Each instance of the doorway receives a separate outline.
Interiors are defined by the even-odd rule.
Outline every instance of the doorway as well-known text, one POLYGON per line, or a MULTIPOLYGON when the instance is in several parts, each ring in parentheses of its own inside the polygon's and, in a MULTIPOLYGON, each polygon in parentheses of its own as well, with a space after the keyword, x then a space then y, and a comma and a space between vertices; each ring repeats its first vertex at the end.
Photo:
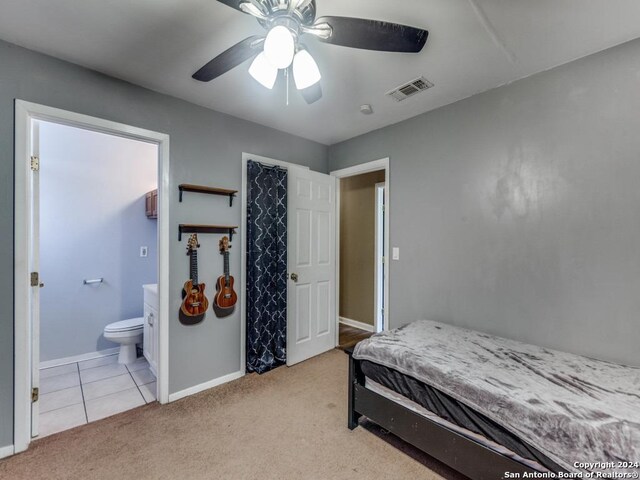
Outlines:
POLYGON ((34 337, 34 351, 39 349, 39 418, 32 421, 32 435, 41 438, 155 401, 157 395, 154 350, 149 344, 156 340, 144 314, 144 291, 157 286, 157 216, 146 212, 146 201, 157 189, 158 145, 46 121, 35 121, 34 126, 39 147, 38 188, 32 189, 39 211, 38 235, 33 239, 34 255, 38 257, 40 281, 47 285, 39 290, 39 339, 34 337), (119 358, 122 351, 131 353, 127 359, 119 358), (137 356, 136 347, 144 343, 145 347, 137 356))
POLYGON ((388 247, 388 159, 382 159, 331 173, 339 179, 338 192, 338 218, 339 232, 336 242, 338 246, 338 286, 337 290, 338 306, 337 318, 338 320, 336 345, 343 349, 349 348, 361 340, 388 328, 388 280, 387 269, 388 247))
POLYGON ((163 403, 168 400, 168 267, 168 213, 165 202, 168 188, 168 136, 90 117, 16 100, 15 257, 16 353, 15 372, 15 453, 25 450, 32 438, 80 425, 158 399, 163 403), (144 325, 142 284, 135 293, 127 281, 131 277, 141 283, 155 283, 158 315, 156 322, 157 382, 146 359, 128 355, 118 355, 125 345, 124 336, 140 333, 141 344, 144 325), (157 187, 156 220, 146 219, 147 189, 157 187), (134 165, 135 160, 146 156, 147 166, 141 169, 142 161, 134 165), (121 197, 120 204, 113 206, 114 194, 121 197), (105 165, 112 155, 118 165, 105 165), (151 174, 153 179, 135 178, 151 174), (134 247, 128 236, 135 237, 134 247), (106 242, 96 249, 95 243, 106 242))
POLYGON ((336 272, 335 267, 336 195, 335 178, 298 165, 249 154, 243 154, 242 209, 242 244, 241 289, 243 293, 241 303, 241 371, 265 371, 262 367, 251 364, 247 352, 254 358, 271 360, 278 350, 271 339, 281 336, 281 332, 259 332, 273 324, 270 317, 264 319, 264 314, 286 316, 286 360, 280 359, 274 364, 285 363, 290 366, 335 348, 336 327, 335 316, 335 290, 336 272), (248 164, 260 163, 259 171, 277 169, 287 173, 279 177, 286 186, 286 215, 272 212, 266 202, 254 197, 271 196, 275 186, 270 182, 257 184, 258 178, 249 179, 248 164), (274 237, 279 233, 267 232, 264 223, 281 222, 286 230, 286 246, 262 243, 266 237, 274 237), (264 252, 280 265, 275 273, 264 275, 264 271, 248 271, 256 269, 255 257, 246 254, 256 252, 258 257, 264 252), (263 304, 248 304, 249 288, 265 292, 263 304), (273 302, 269 299, 285 297, 284 311, 272 312, 264 304, 273 302), (256 234, 249 238, 248 231, 255 229, 246 225, 249 221, 264 224, 256 229, 256 234), (272 280, 273 275, 279 276, 282 271, 286 274, 285 282, 280 283, 272 280), (266 280, 270 281, 261 286, 247 283, 266 280), (266 222, 259 219, 265 215, 269 216, 266 222), (259 338, 267 338, 270 342, 261 342, 259 338))

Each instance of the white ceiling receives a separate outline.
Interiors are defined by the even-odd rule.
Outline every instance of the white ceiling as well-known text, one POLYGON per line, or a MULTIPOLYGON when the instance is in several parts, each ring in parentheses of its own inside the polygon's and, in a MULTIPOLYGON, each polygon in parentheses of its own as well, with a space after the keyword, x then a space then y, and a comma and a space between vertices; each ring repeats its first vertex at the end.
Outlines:
POLYGON ((248 62, 206 85, 191 79, 191 75, 213 57, 249 35, 263 33, 262 27, 252 18, 212 0, 0 0, 0 38, 25 47, 52 55, 185 100, 326 144, 332 144, 405 119, 449 103, 613 46, 640 36, 640 0, 317 0, 319 15, 352 16, 397 22, 428 29, 430 34, 426 48, 418 55, 371 52, 327 45, 306 36, 305 41, 323 73, 324 99, 309 107, 293 90, 290 105, 286 106, 282 80, 273 92, 264 89, 247 74, 248 62), (384 95, 388 90, 423 74, 436 85, 433 89, 398 104, 384 95), (367 117, 359 113, 359 105, 372 103, 375 114, 367 117))

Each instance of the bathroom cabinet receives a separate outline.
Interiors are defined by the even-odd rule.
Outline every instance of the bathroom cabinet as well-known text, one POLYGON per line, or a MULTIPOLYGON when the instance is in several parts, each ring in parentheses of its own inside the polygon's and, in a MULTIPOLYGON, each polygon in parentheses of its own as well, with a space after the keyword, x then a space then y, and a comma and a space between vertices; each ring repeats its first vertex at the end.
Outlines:
POLYGON ((152 373, 157 376, 157 362, 159 345, 158 342, 158 329, 159 331, 158 320, 159 316, 158 313, 159 309, 157 284, 151 285, 144 285, 144 320, 143 343, 143 348, 144 356, 147 360, 150 366, 152 373))
POLYGON ((157 219, 158 215, 158 189, 148 192, 145 196, 145 206, 146 216, 150 219, 157 219))

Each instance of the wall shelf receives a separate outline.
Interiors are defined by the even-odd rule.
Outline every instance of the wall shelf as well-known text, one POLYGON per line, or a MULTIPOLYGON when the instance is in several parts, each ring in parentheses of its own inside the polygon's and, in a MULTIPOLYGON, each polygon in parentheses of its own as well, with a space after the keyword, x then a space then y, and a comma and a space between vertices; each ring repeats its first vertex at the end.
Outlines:
POLYGON ((233 200, 238 192, 237 190, 234 190, 219 188, 188 184, 179 184, 179 201, 182 202, 183 192, 191 192, 196 193, 216 195, 227 196, 229 197, 229 206, 231 207, 233 204, 233 200))
POLYGON ((189 233, 214 234, 218 233, 227 233, 229 236, 229 240, 232 241, 233 240, 233 236, 236 232, 234 231, 239 227, 235 226, 215 225, 182 224, 179 224, 179 233, 178 240, 182 242, 182 235, 189 233))

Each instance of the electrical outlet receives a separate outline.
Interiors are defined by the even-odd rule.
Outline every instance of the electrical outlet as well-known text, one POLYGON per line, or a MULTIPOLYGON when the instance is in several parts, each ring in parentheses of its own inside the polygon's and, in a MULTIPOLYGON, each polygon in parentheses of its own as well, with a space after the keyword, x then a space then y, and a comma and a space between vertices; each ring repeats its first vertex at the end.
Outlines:
POLYGON ((400 251, 399 247, 393 247, 392 254, 392 259, 396 261, 400 259, 400 251))
POLYGON ((146 246, 141 246, 140 249, 140 257, 147 257, 148 255, 148 247, 146 246))

